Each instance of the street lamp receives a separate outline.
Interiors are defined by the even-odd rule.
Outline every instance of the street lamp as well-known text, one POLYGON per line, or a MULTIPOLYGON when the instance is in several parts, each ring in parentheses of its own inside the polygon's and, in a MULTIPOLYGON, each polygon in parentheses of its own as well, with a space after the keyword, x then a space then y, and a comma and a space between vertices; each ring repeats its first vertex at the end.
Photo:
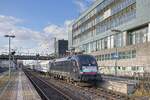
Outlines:
MULTIPOLYGON (((117 66, 118 56, 118 52, 117 48, 118 50, 116 43, 115 46, 116 49, 115 54, 115 76, 117 76, 117 66)), ((122 31, 121 30, 113 29, 112 28, 111 32, 115 32, 115 36, 117 33, 122 33, 122 31)))
POLYGON ((11 67, 10 69, 11 65, 11 38, 15 38, 15 35, 4 35, 4 37, 9 38, 9 77, 10 79, 11 67))
POLYGON ((13 50, 11 53, 13 65, 13 68, 17 67, 15 65, 15 53, 17 53, 13 50))

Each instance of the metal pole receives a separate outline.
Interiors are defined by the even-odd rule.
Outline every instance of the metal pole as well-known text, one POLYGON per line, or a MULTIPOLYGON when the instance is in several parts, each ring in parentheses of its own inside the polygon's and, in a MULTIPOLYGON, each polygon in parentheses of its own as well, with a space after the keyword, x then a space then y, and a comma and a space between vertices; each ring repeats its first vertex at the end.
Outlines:
POLYGON ((15 57, 14 53, 12 57, 13 57, 13 68, 16 69, 15 60, 15 59, 14 55, 15 57))
POLYGON ((15 36, 13 35, 5 35, 3 36, 9 38, 9 78, 12 76, 10 75, 11 73, 11 38, 15 38, 15 36))
POLYGON ((11 50, 10 52, 11 47, 10 44, 11 46, 11 42, 10 38, 12 37, 8 37, 9 39, 9 79, 11 75, 10 76, 11 72, 11 53, 10 55, 11 50))
MULTIPOLYGON (((116 52, 117 56, 116 54, 115 65, 115 74, 117 77, 117 67, 118 55, 117 44, 116 46, 116 52)), ((117 36, 117 33, 122 33, 123 31, 115 29, 112 29, 111 32, 115 32, 117 36)))
POLYGON ((54 53, 56 54, 56 37, 54 37, 54 51, 55 49, 54 53))
POLYGON ((115 67, 115 76, 117 76, 117 63, 118 57, 117 46, 116 48, 116 54, 115 67))

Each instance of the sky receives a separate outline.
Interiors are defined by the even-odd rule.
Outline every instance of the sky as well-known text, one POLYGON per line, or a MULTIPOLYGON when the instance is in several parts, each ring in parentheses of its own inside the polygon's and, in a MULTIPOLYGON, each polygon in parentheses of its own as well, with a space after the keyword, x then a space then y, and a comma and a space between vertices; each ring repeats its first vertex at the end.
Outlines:
POLYGON ((8 40, 4 35, 8 34, 12 34, 16 36, 11 42, 12 45, 11 45, 13 49, 20 52, 41 53, 52 53, 54 50, 53 46, 54 36, 58 39, 68 39, 68 34, 67 30, 68 30, 70 24, 84 11, 88 8, 88 6, 92 4, 94 0, 0 0, 0 52, 4 52, 8 51, 8 40))

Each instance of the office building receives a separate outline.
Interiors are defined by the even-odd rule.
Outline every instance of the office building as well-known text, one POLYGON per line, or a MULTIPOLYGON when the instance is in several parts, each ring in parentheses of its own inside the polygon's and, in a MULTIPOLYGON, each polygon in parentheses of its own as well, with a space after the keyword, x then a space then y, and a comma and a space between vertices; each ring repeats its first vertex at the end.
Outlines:
POLYGON ((96 0, 92 5, 75 20, 72 26, 72 34, 71 32, 72 39, 70 40, 72 44, 72 47, 75 47, 76 51, 79 51, 84 50, 86 54, 91 54, 95 56, 98 62, 99 68, 100 68, 100 72, 105 74, 126 75, 133 75, 137 73, 150 72, 150 12, 149 14, 150 8, 150 0, 96 0))
POLYGON ((60 40, 56 41, 56 45, 55 43, 56 47, 55 50, 56 48, 56 56, 58 57, 62 57, 66 55, 66 51, 68 50, 68 40, 60 40))

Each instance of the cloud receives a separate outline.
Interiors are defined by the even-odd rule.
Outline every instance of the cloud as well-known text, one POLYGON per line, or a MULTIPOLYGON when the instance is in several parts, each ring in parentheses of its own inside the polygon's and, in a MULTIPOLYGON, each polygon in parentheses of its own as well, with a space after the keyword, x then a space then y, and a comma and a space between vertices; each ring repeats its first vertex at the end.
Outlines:
POLYGON ((81 0, 76 0, 75 3, 78 7, 80 13, 84 11, 85 11, 85 10, 87 7, 83 1, 81 0))
MULTIPOLYGON (((0 37, 3 38, 4 38, 4 35, 9 34, 13 34, 17 37, 14 39, 13 40, 12 47, 18 50, 20 50, 20 48, 22 48, 21 52, 28 52, 32 53, 34 52, 47 53, 52 53, 54 51, 54 47, 53 43, 54 39, 52 38, 56 37, 58 39, 68 39, 68 32, 67 32, 69 24, 74 20, 66 20, 62 26, 57 25, 53 24, 52 24, 45 26, 45 27, 42 32, 36 31, 33 30, 19 25, 21 24, 19 23, 23 23, 24 21, 14 17, 10 16, 8 16, 0 15, 0 37)), ((1 47, 6 48, 8 48, 8 44, 3 44, 4 41, 1 40, 1 47)))
MULTIPOLYGON (((51 24, 45 27, 43 30, 47 35, 47 37, 51 38, 50 42, 49 40, 50 43, 49 43, 51 47, 54 47, 54 38, 58 39, 57 40, 61 39, 65 39, 68 40, 68 31, 70 27, 69 25, 74 21, 72 20, 66 20, 62 26, 53 24, 51 24)), ((53 48, 52 48, 53 50, 55 49, 53 48)))
POLYGON ((77 5, 79 12, 80 13, 84 12, 88 7, 88 6, 94 2, 95 1, 97 0, 76 0, 73 2, 77 5))
POLYGON ((3 44, 5 43, 4 39, 4 35, 9 34, 14 34, 16 36, 14 40, 13 38, 12 44, 13 44, 12 46, 16 48, 30 48, 28 49, 32 48, 31 51, 34 52, 36 50, 40 50, 41 52, 45 50, 45 48, 48 48, 48 46, 46 47, 40 45, 42 44, 46 44, 44 45, 48 44, 48 37, 46 37, 43 33, 43 32, 34 31, 34 30, 20 26, 20 23, 24 23, 22 22, 24 21, 17 18, 10 16, 8 16, 0 15, 0 37, 2 38, 1 41, 1 46, 2 48, 6 48, 7 47, 8 49, 7 44, 3 44), (3 38, 3 41, 2 40, 3 38))
POLYGON ((15 24, 19 22, 22 22, 23 20, 17 18, 11 17, 13 16, 8 16, 0 15, 0 23, 5 23, 11 25, 11 24, 15 24))
POLYGON ((74 21, 72 20, 67 20, 63 23, 65 24, 61 26, 59 25, 51 24, 49 25, 44 28, 44 32, 48 34, 49 36, 54 38, 55 37, 58 39, 68 39, 68 34, 67 29, 68 31, 69 25, 74 21))
POLYGON ((48 26, 47 25, 44 29, 44 32, 48 33, 51 37, 55 37, 60 39, 61 38, 67 39, 66 35, 66 31, 64 27, 62 26, 60 26, 52 24, 48 26))
POLYGON ((34 39, 31 37, 35 37, 38 38, 39 33, 30 29, 23 27, 17 25, 21 23, 24 21, 11 16, 8 16, 0 15, 0 36, 3 36, 7 34, 12 34, 16 35, 17 39, 22 40, 27 40, 34 39))

